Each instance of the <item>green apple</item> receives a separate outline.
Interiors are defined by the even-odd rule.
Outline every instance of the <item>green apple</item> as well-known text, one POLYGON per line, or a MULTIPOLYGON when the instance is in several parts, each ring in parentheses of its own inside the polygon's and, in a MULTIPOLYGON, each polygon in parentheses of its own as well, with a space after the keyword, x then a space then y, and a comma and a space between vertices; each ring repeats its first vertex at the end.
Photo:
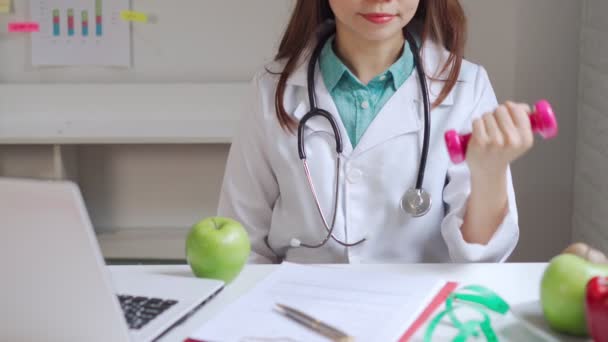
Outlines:
POLYGON ((567 253, 558 255, 552 259, 543 274, 540 287, 541 303, 544 316, 550 327, 558 332, 579 336, 588 336, 585 314, 585 297, 586 285, 591 278, 598 275, 608 275, 608 265, 593 263, 577 255, 567 253))
POLYGON ((229 284, 241 271, 249 256, 251 248, 247 232, 240 223, 230 218, 218 217, 211 217, 202 220, 193 225, 186 239, 186 258, 195 276, 202 278, 210 278, 222 280, 229 284))

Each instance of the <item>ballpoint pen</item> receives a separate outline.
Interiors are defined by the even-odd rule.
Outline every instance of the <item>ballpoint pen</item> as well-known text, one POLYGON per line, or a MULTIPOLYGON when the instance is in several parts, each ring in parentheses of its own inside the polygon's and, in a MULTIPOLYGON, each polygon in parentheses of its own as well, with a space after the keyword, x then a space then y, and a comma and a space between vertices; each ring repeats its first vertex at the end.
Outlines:
POLYGON ((342 331, 316 319, 311 316, 291 307, 276 303, 277 310, 284 315, 293 320, 324 336, 329 338, 333 341, 338 342, 354 342, 355 339, 342 331))

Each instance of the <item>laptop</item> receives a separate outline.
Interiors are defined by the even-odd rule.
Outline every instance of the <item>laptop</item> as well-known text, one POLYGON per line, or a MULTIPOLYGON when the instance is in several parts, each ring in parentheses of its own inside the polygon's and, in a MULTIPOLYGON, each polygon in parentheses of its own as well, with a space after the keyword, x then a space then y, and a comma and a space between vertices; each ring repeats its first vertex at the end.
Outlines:
POLYGON ((78 185, 70 181, 0 178, 0 341, 150 341, 160 337, 182 322, 221 290, 225 284, 221 281, 184 276, 174 276, 141 272, 112 271, 105 264, 78 185))

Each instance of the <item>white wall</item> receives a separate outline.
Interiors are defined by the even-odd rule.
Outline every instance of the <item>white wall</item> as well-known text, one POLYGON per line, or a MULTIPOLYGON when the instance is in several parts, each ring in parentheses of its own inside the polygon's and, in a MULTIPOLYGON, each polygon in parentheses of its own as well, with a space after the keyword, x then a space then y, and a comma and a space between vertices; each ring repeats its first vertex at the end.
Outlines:
POLYGON ((608 182, 606 175, 608 168, 608 44, 606 36, 608 32, 608 2, 604 0, 585 0, 584 7, 581 39, 580 78, 580 94, 576 165, 574 188, 575 197, 573 226, 573 239, 585 241, 608 252, 608 230, 606 224, 608 220, 608 182))
MULTIPOLYGON (((497 0, 464 0, 471 24, 467 58, 482 64, 487 68, 500 101, 511 99, 530 102, 542 97, 548 98, 554 105, 560 121, 561 129, 559 138, 548 143, 540 142, 527 157, 517 162, 513 167, 520 212, 521 240, 512 260, 545 260, 562 248, 571 237, 572 191, 576 111, 580 2, 568 0, 505 1, 497 0)), ((278 2, 274 0, 203 2, 196 0, 175 0, 169 5, 163 0, 151 0, 134 4, 146 7, 151 11, 165 4, 157 26, 135 26, 134 42, 136 67, 132 70, 60 69, 31 70, 24 61, 26 53, 24 41, 0 36, 0 54, 4 57, 0 69, 0 81, 32 82, 58 80, 64 82, 75 82, 83 80, 129 82, 190 80, 195 81, 247 80, 272 53, 287 17, 289 2, 278 2), (185 15, 189 22, 196 23, 197 30, 180 32, 167 25, 169 18, 185 15), (227 13, 234 21, 229 24, 224 21, 226 16, 215 13, 227 13), (182 51, 195 51, 190 56, 182 51)), ((93 220, 98 228, 186 228, 196 220, 214 213, 228 145, 102 145, 78 147, 76 151, 79 159, 78 173, 93 220)), ((13 175, 20 174, 49 175, 48 146, 28 147, 0 147, 0 172, 13 175)))
POLYGON ((215 214, 228 149, 228 145, 140 145, 84 146, 79 148, 79 178, 84 190, 84 195, 91 212, 92 219, 99 230, 124 229, 185 228, 205 217, 215 214))
POLYGON ((521 218, 523 234, 517 257, 544 261, 562 251, 571 240, 572 225, 573 183, 574 164, 577 118, 579 53, 580 38, 581 2, 568 0, 550 0, 546 1, 521 1, 518 11, 518 32, 519 42, 517 50, 515 97, 530 102, 543 98, 549 99, 553 105, 559 120, 560 132, 556 139, 549 142, 539 141, 529 155, 514 166, 515 174, 519 181, 518 188, 522 210, 521 218))

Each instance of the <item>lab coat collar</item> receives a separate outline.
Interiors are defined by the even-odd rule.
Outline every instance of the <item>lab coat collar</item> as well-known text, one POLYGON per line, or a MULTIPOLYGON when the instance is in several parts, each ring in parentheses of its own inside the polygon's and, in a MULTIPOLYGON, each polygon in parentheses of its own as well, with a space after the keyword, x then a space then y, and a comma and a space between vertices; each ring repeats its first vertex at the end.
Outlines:
MULTIPOLYGON (((426 40, 421 50, 427 82, 429 89, 429 97, 432 104, 437 99, 449 74, 449 69, 440 74, 440 72, 450 53, 432 40, 426 40)), ((309 58, 301 58, 297 67, 287 81, 287 85, 307 87, 307 70, 309 58)), ((319 68, 317 64, 315 75, 315 84, 317 89, 320 89, 319 83, 323 83, 319 68)), ((441 104, 447 106, 453 105, 454 97, 453 91, 451 91, 441 104)), ((422 95, 418 86, 414 100, 422 102, 422 95)), ((417 73, 415 69, 410 78, 415 76, 417 79, 417 73)), ((459 76, 458 82, 465 82, 459 76)), ((309 53, 304 53, 303 56, 309 56, 309 53)))
MULTIPOLYGON (((354 150, 357 154, 397 136, 419 131, 421 127, 421 116, 423 112, 417 109, 422 106, 415 101, 415 94, 419 90, 418 77, 410 77, 397 91, 384 106, 363 135, 360 142, 356 146, 354 150)), ((335 104, 323 81, 316 80, 316 94, 317 106, 329 112, 336 123, 341 135, 343 143, 343 155, 348 156, 354 151, 346 130, 335 104)), ((308 120, 305 125, 313 131, 333 133, 330 123, 322 117, 316 117, 308 120)), ((309 110, 307 93, 297 106, 293 114, 298 122, 309 110)))
MULTIPOLYGON (((353 149, 346 129, 339 114, 336 106, 321 77, 315 77, 315 82, 317 107, 325 110, 329 112, 336 123, 342 139, 343 144, 343 154, 346 156, 350 155, 353 149)), ((322 117, 318 116, 308 120, 306 123, 306 127, 313 131, 320 132, 329 132, 333 137, 333 130, 329 121, 322 117)), ((298 123, 310 110, 307 91, 297 106, 293 114, 298 123)), ((317 74, 320 76, 320 72, 317 64, 317 74)))
MULTIPOLYGON (((342 136, 345 156, 362 153, 379 144, 398 136, 414 132, 421 130, 424 113, 418 73, 414 72, 389 100, 371 123, 354 150, 348 138, 348 134, 340 117, 336 106, 324 83, 317 62, 315 82, 317 106, 328 111, 336 122, 342 136)), ((293 114, 298 122, 309 110, 308 98, 306 90, 307 84, 306 74, 307 62, 301 64, 288 80, 288 84, 303 87, 305 94, 293 114)), ((422 52, 426 70, 439 70, 443 64, 440 54, 442 50, 447 59, 447 52, 429 41, 423 48, 422 52)), ((439 80, 444 79, 444 75, 428 77, 426 78, 429 89, 429 97, 432 104, 440 93, 444 82, 439 80)), ((307 127, 315 131, 322 131, 334 134, 328 121, 320 117, 307 120, 307 127)), ((452 106, 454 99, 452 90, 440 106, 452 106)))

